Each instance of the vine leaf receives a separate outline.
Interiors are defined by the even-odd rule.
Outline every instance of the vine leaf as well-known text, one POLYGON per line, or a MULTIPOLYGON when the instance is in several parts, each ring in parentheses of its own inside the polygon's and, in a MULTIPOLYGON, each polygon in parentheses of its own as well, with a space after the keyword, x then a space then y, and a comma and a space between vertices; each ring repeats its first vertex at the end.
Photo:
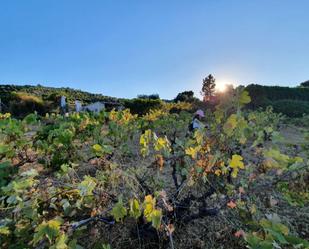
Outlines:
POLYGON ((63 222, 59 219, 55 219, 51 220, 47 221, 49 222, 43 221, 35 230, 36 233, 34 235, 33 243, 36 244, 40 241, 46 237, 49 241, 51 243, 53 239, 54 239, 59 236, 60 232, 60 226, 62 223, 63 222))
POLYGON ((111 212, 112 215, 117 222, 122 221, 125 216, 127 215, 127 211, 125 207, 123 205, 122 199, 119 199, 118 201, 113 208, 111 212))
POLYGON ((156 201, 151 195, 147 195, 146 197, 145 195, 145 199, 143 204, 144 208, 144 216, 149 223, 152 220, 151 215, 154 209, 155 209, 155 205, 156 201))
POLYGON ((93 195, 93 191, 96 186, 96 182, 95 181, 92 177, 88 176, 84 176, 84 180, 78 185, 78 188, 80 192, 81 197, 82 196, 88 196, 93 195))
POLYGON ((160 225, 161 225, 162 211, 157 209, 155 209, 151 214, 151 216, 152 226, 157 229, 159 229, 160 225))
POLYGON ((239 103, 240 105, 244 105, 250 103, 251 101, 251 97, 249 95, 248 91, 244 91, 246 90, 242 91, 239 97, 239 103))
POLYGON ((239 169, 244 169, 244 164, 242 160, 244 159, 239 155, 233 155, 230 163, 230 167, 233 169, 232 173, 232 177, 236 178, 235 177, 237 176, 239 169))
POLYGON ((139 203, 137 199, 132 199, 134 200, 130 200, 130 210, 129 212, 130 216, 136 219, 140 217, 141 215, 141 211, 139 203))
POLYGON ((200 146, 196 146, 198 147, 190 147, 185 149, 186 156, 187 155, 188 155, 192 157, 192 159, 196 159, 197 158, 197 154, 200 149, 200 146))
POLYGON ((61 234, 56 240, 55 244, 51 247, 49 248, 52 249, 68 249, 68 245, 66 243, 68 239, 67 235, 63 234, 61 234))
POLYGON ((237 115, 235 114, 231 114, 227 120, 223 127, 224 132, 229 136, 231 136, 233 132, 237 125, 237 115))

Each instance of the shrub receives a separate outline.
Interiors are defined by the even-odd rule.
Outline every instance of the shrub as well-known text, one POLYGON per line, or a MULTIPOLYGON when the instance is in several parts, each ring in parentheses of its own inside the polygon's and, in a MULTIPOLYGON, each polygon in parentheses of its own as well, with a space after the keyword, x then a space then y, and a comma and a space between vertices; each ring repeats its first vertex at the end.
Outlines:
POLYGON ((36 96, 21 92, 17 92, 19 93, 14 93, 14 99, 10 102, 9 109, 13 116, 22 117, 23 117, 31 113, 36 112, 41 115, 46 113, 48 110, 47 105, 46 107, 42 99, 36 96))
POLYGON ((131 113, 140 115, 144 115, 147 113, 152 109, 158 109, 162 107, 163 102, 159 99, 146 99, 137 98, 130 100, 126 100, 124 103, 125 108, 126 108, 130 109, 131 113))
POLYGON ((277 101, 271 102, 271 104, 273 107, 275 112, 279 112, 285 115, 292 117, 302 117, 304 113, 305 114, 309 114, 309 103, 308 101, 288 100, 281 100, 277 101))

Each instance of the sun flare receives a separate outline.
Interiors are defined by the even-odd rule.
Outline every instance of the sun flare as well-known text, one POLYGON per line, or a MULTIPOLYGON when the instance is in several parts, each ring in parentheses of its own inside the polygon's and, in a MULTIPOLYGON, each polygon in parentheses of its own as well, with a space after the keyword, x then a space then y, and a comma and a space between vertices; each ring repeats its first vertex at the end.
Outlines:
POLYGON ((225 92, 226 90, 226 86, 229 84, 227 82, 219 81, 220 82, 216 82, 216 91, 221 92, 225 92))

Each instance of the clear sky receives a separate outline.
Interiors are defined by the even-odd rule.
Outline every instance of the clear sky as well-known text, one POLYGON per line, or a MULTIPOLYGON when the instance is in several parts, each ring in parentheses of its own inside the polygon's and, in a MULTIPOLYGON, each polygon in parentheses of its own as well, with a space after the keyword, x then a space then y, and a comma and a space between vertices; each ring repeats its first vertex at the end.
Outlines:
POLYGON ((134 97, 138 94, 158 93, 162 98, 174 98, 180 91, 193 90, 199 95, 202 78, 211 73, 216 77, 219 83, 247 84, 252 83, 292 86, 309 79, 309 0, 174 0, 109 0, 0 0, 0 84, 39 84, 58 87, 65 86, 117 97, 134 97))

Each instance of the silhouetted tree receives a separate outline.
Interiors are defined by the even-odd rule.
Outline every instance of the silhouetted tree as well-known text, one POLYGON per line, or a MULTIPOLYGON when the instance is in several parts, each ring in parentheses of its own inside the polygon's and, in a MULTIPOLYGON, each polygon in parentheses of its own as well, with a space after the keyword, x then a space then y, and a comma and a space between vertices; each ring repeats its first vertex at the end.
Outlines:
POLYGON ((309 87, 309 79, 308 81, 302 82, 300 85, 300 87, 309 87))
POLYGON ((203 81, 201 93, 202 97, 203 95, 203 99, 204 101, 208 101, 210 100, 213 95, 214 97, 215 88, 216 84, 215 83, 215 78, 210 74, 209 73, 208 77, 204 78, 203 81))
POLYGON ((190 102, 194 101, 194 92, 192 91, 185 91, 180 93, 179 93, 175 99, 173 100, 176 102, 180 101, 183 102, 190 102))
POLYGON ((148 95, 144 94, 141 94, 137 96, 137 98, 144 99, 154 99, 152 100, 156 99, 160 99, 159 94, 152 94, 148 95))

